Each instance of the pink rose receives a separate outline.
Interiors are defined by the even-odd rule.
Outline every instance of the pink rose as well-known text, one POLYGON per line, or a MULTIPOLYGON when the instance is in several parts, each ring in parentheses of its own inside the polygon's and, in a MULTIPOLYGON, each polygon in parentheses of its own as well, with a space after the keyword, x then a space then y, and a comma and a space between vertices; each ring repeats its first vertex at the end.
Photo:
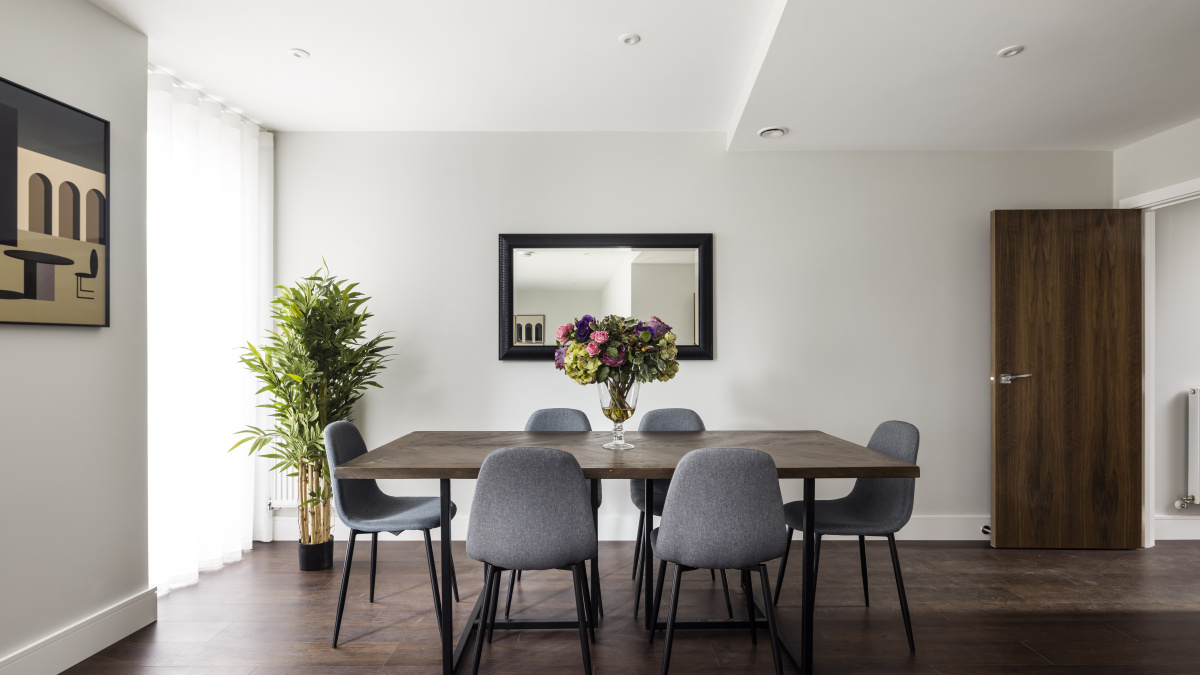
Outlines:
POLYGON ((602 344, 609 339, 609 334, 605 331, 594 331, 591 335, 592 340, 597 344, 602 344))
POLYGON ((574 324, 568 324, 557 327, 557 340, 560 342, 564 342, 568 341, 574 329, 574 324))
POLYGON ((589 342, 586 348, 587 352, 592 356, 596 356, 601 350, 600 346, 595 342, 589 342))

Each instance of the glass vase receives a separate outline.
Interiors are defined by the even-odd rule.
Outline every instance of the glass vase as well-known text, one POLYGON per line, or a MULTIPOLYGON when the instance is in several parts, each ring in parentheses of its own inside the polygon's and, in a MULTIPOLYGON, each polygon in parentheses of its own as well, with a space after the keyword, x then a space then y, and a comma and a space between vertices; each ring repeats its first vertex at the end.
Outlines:
POLYGON ((623 424, 634 414, 639 391, 640 383, 637 379, 631 376, 610 378, 597 384, 600 402, 604 416, 614 422, 613 435, 613 441, 602 446, 607 449, 617 450, 632 449, 634 446, 625 442, 623 424))

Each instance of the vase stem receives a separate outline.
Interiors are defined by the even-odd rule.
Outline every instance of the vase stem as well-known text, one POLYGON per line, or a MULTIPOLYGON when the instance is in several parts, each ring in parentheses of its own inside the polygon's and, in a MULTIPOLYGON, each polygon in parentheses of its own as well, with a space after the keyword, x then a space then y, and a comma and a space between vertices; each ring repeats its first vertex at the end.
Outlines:
POLYGON ((623 423, 615 423, 612 434, 613 434, 613 443, 619 447, 625 445, 623 423))

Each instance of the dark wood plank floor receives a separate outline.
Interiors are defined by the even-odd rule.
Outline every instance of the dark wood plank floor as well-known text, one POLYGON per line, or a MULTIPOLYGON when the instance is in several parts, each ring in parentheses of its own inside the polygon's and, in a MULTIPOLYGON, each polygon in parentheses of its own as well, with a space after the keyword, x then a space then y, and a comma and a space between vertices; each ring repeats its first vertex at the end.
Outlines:
MULTIPOLYGON (((872 606, 863 607, 856 543, 829 541, 823 546, 817 604, 815 667, 817 674, 923 673, 929 675, 1134 675, 1200 673, 1200 574, 1196 573, 1200 542, 1165 542, 1147 551, 1044 551, 992 550, 983 542, 899 542, 918 652, 908 652, 885 542, 868 543, 872 606)), ((201 576, 200 584, 172 592, 159 601, 159 621, 72 668, 69 673, 378 675, 440 672, 440 651, 422 544, 405 542, 381 544, 376 603, 367 603, 367 547, 359 543, 339 649, 329 648, 343 549, 339 543, 335 570, 298 573, 294 543, 257 544, 243 561, 201 576)), ((605 610, 592 654, 595 673, 658 673, 662 641, 649 645, 640 623, 632 620, 631 542, 604 542, 601 549, 605 610)), ((572 630, 498 633, 484 652, 483 673, 582 673, 578 637, 572 630)), ((682 674, 772 672, 764 629, 755 648, 745 631, 680 631, 674 644, 671 672, 682 674)), ((568 572, 527 572, 514 597, 514 617, 574 617, 568 572)), ((680 603, 682 618, 721 618, 726 614, 719 584, 700 571, 686 574, 680 603)), ((460 629, 480 588, 482 571, 456 542, 456 562, 463 602, 456 604, 456 629, 460 629)), ((788 574, 779 611, 786 631, 798 639, 800 575, 788 574)), ((734 611, 744 616, 744 596, 734 588, 734 611)))

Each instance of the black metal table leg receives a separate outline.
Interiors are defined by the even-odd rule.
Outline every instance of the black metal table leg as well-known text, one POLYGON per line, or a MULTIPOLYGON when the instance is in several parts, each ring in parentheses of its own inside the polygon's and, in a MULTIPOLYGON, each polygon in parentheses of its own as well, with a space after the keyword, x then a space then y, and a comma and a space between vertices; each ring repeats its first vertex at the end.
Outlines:
POLYGON ((653 558, 651 542, 651 534, 653 527, 654 499, 654 479, 645 479, 645 486, 646 515, 643 536, 643 572, 642 577, 645 581, 644 588, 644 615, 645 629, 654 630, 652 613, 653 601, 653 558))
POLYGON ((815 595, 816 583, 815 561, 816 543, 814 526, 815 512, 815 478, 804 478, 804 504, 805 516, 803 532, 803 582, 802 599, 803 609, 801 645, 801 671, 806 675, 812 675, 815 595))
POLYGON ((444 609, 441 624, 441 630, 443 661, 442 675, 452 675, 454 671, 453 617, 452 584, 448 582, 452 576, 451 531, 451 492, 449 479, 440 479, 441 534, 441 556, 442 566, 441 605, 444 609))

